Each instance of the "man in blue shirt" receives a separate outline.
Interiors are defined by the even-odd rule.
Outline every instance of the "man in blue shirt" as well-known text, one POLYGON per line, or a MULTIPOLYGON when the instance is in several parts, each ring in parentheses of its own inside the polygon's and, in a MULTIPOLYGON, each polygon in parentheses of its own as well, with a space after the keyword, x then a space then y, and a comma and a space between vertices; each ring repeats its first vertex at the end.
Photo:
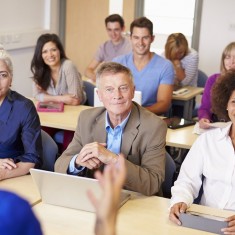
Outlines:
POLYGON ((145 17, 140 18, 136 19, 131 23, 130 29, 131 35, 131 39, 133 51, 132 53, 114 58, 113 61, 120 63, 130 69, 133 75, 134 79, 134 83, 137 91, 142 91, 142 105, 150 111, 157 114, 163 114, 167 112, 170 107, 171 103, 173 89, 174 77, 174 70, 173 66, 171 62, 158 55, 153 52, 150 52, 150 48, 151 44, 154 40, 153 29, 153 25, 151 21, 145 17))
POLYGON ((13 72, 11 59, 7 52, 3 49, 0 48, 0 180, 28 174, 30 168, 41 165, 41 153, 42 149, 41 140, 41 131, 39 118, 33 102, 14 91, 10 89, 12 81, 13 72))
POLYGON ((80 114, 77 127, 72 141, 66 150, 55 163, 55 171, 77 175, 83 175, 89 177, 93 177, 94 170, 112 163, 118 163, 120 154, 124 156, 127 169, 127 178, 124 187, 129 190, 137 191, 146 195, 150 195, 159 194, 161 190, 161 185, 164 179, 165 171, 165 141, 167 128, 165 123, 158 117, 136 103, 132 101, 135 89, 132 75, 129 69, 120 64, 112 62, 108 62, 102 64, 97 71, 96 75, 99 100, 103 102, 104 107, 93 108, 84 111, 80 114))

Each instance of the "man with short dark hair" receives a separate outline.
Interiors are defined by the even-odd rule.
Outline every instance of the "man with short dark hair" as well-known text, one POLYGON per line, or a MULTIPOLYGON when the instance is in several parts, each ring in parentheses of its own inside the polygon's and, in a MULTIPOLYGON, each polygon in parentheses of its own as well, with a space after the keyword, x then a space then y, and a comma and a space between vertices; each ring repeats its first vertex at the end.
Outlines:
POLYGON ((112 60, 114 58, 120 55, 122 55, 130 52, 131 50, 131 44, 129 38, 123 37, 122 34, 123 33, 125 29, 124 20, 120 15, 116 14, 112 14, 105 18, 105 25, 107 33, 110 39, 102 44, 98 49, 94 57, 88 66, 85 71, 85 76, 91 80, 93 82, 95 82, 95 70, 101 62, 108 62, 112 60))
POLYGON ((117 57, 112 60, 119 63, 120 63, 129 68, 132 72, 134 79, 134 83, 137 91, 142 91, 142 106, 143 106, 150 111, 156 114, 163 114, 167 112, 170 107, 171 103, 173 89, 174 77, 174 69, 172 64, 170 61, 163 58, 155 53, 150 51, 151 44, 154 40, 153 29, 153 25, 151 21, 145 17, 140 18, 136 19, 132 22, 130 27, 131 35, 131 40, 133 51, 129 54, 117 57))

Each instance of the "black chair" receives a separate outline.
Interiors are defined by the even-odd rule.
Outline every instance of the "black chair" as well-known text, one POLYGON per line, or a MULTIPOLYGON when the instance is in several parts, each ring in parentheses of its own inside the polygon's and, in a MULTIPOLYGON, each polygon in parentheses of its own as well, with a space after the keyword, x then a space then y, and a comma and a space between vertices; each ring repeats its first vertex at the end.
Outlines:
POLYGON ((170 198, 171 196, 171 188, 173 185, 175 179, 176 173, 176 165, 173 159, 167 151, 166 153, 166 157, 165 174, 165 179, 162 185, 163 196, 167 198, 170 198))
POLYGON ((85 104, 86 105, 90 106, 94 106, 94 89, 96 86, 91 83, 87 81, 83 81, 84 88, 84 92, 85 91, 87 96, 87 100, 85 104))

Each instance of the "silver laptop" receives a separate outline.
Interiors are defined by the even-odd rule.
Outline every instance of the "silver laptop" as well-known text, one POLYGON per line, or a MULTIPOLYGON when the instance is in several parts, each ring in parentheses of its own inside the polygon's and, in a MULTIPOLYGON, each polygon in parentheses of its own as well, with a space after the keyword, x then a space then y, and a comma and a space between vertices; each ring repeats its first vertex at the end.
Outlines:
MULTIPOLYGON (((87 195, 87 191, 91 190, 97 198, 100 198, 102 193, 99 183, 96 179, 92 179, 84 177, 75 176, 53 172, 35 169, 30 169, 30 172, 36 185, 37 185, 43 203, 49 204, 81 210, 92 212, 95 212, 95 209, 91 203, 87 195)), ((120 203, 120 207, 130 198, 130 194, 124 191, 121 194, 120 203)))

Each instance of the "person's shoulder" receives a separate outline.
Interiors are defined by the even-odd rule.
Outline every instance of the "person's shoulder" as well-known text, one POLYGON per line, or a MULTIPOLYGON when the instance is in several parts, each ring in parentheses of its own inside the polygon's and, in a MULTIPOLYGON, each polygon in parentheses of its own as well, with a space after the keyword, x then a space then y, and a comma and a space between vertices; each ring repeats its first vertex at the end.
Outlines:
POLYGON ((144 122, 149 124, 150 125, 146 125, 146 129, 147 127, 151 129, 154 127, 161 127, 167 129, 167 125, 166 124, 163 120, 163 119, 158 116, 152 112, 141 106, 136 103, 134 103, 135 106, 139 111, 141 122, 144 122))
POLYGON ((162 56, 155 53, 154 54, 153 59, 154 59, 156 63, 161 63, 162 65, 166 65, 173 66, 171 61, 167 59, 162 56))
POLYGON ((9 99, 13 101, 13 102, 19 106, 19 105, 29 107, 34 106, 34 105, 33 101, 27 98, 19 93, 15 91, 11 90, 9 95, 9 99))
POLYGON ((106 111, 105 107, 91 107, 93 108, 86 109, 81 112, 80 115, 81 118, 90 119, 96 118, 102 114, 106 111))
POLYGON ((214 73, 216 74, 212 74, 212 75, 208 77, 208 82, 210 82, 214 83, 216 80, 220 75, 220 73, 214 73))
POLYGON ((128 53, 128 54, 121 55, 114 58, 112 61, 115 62, 123 64, 127 64, 128 60, 132 57, 132 53, 128 53))
POLYGON ((61 66, 65 69, 70 68, 75 68, 76 66, 75 65, 71 60, 67 59, 63 59, 61 62, 61 66))

